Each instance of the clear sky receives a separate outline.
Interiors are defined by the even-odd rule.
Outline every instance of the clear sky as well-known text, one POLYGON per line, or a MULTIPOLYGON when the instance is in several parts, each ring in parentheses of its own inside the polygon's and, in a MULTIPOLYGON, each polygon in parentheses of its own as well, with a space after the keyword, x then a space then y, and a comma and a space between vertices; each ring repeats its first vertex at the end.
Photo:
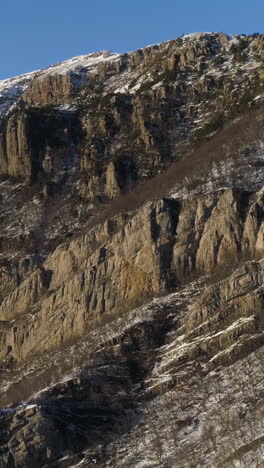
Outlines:
POLYGON ((44 67, 77 55, 90 53, 96 51, 106 49, 116 52, 124 52, 177 37, 182 34, 201 31, 210 32, 245 33, 264 32, 264 0, 118 0, 0 0, 0 56, 1 60, 0 73, 0 79, 10 77, 44 67))

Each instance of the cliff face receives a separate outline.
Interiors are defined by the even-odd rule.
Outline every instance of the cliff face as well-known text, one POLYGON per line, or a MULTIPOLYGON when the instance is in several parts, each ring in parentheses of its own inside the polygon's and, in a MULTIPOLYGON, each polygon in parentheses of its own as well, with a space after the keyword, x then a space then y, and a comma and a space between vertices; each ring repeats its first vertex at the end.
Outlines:
POLYGON ((261 258, 263 254, 263 223, 258 220, 263 218, 263 191, 252 195, 245 213, 245 206, 241 207, 244 193, 236 193, 230 189, 207 195, 191 198, 181 203, 172 198, 147 205, 135 215, 115 217, 102 226, 96 227, 80 238, 58 248, 13 291, 6 295, 0 307, 1 318, 4 322, 1 340, 1 358, 8 356, 8 360, 20 361, 33 352, 44 351, 81 336, 90 329, 103 321, 120 316, 146 300, 169 291, 195 275, 211 274, 231 265, 239 263, 243 258, 261 258), (12 323, 11 327, 6 328, 7 322, 12 323))
POLYGON ((57 181, 57 165, 58 153, 61 163, 67 165, 69 171, 74 169, 78 174, 79 181, 78 192, 89 199, 104 195, 110 198, 125 187, 160 172, 168 163, 179 158, 188 142, 202 139, 222 126, 224 120, 237 114, 260 101, 264 74, 262 62, 263 48, 263 36, 239 37, 230 37, 223 34, 210 34, 193 37, 186 37, 123 55, 104 52, 74 59, 18 79, 2 82, 2 96, 14 95, 13 87, 17 90, 16 101, 11 106, 6 97, 1 133, 1 173, 14 176, 26 182, 47 175, 47 184, 57 181), (70 155, 62 157, 66 150, 70 155))
POLYGON ((1 211, 0 258, 0 374, 2 390, 0 401, 0 467, 65 467, 79 464, 119 467, 154 466, 260 467, 263 462, 262 444, 263 388, 260 377, 263 349, 264 172, 263 167, 263 62, 264 40, 262 36, 230 36, 223 34, 196 34, 123 55, 104 52, 76 58, 35 73, 0 82, 0 189, 1 211))

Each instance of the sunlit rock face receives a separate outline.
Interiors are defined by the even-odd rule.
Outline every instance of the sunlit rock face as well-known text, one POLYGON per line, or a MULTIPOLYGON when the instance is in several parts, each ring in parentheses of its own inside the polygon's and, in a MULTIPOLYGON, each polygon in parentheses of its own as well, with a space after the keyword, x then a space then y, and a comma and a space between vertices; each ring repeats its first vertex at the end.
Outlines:
POLYGON ((264 39, 262 35, 232 36, 221 33, 197 33, 125 54, 117 54, 106 51, 78 57, 32 73, 0 82, 0 383, 0 467, 68 467, 72 466, 131 467, 261 467, 263 462, 263 386, 262 382, 264 289, 264 215, 263 67, 264 39))

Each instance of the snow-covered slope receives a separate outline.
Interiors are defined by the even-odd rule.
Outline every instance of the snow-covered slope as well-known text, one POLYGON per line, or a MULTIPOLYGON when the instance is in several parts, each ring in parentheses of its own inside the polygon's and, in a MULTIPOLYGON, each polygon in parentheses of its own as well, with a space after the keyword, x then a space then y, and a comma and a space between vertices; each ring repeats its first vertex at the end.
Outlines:
POLYGON ((6 112, 16 103, 27 88, 33 79, 37 78, 40 79, 57 74, 60 75, 66 74, 70 72, 87 72, 95 70, 98 65, 105 62, 115 61, 119 58, 119 54, 113 53, 106 51, 101 51, 101 52, 78 56, 51 66, 44 69, 35 71, 12 78, 0 81, 0 115, 6 112))
MULTIPOLYGON (((83 80, 82 85, 87 80, 89 73, 93 74, 97 72, 99 65, 123 61, 129 63, 135 55, 147 52, 148 55, 152 54, 160 54, 161 60, 166 58, 166 51, 169 52, 175 41, 168 41, 163 43, 151 45, 146 48, 124 54, 112 53, 106 50, 104 51, 78 56, 43 69, 12 78, 0 81, 0 115, 7 112, 19 99, 34 79, 42 79, 49 76, 62 75, 69 73, 79 74, 83 80)), ((193 33, 180 37, 181 42, 177 49, 184 54, 191 48, 199 46, 206 41, 210 42, 212 48, 219 52, 221 48, 221 51, 223 63, 220 70, 216 70, 213 61, 208 62, 208 69, 203 76, 216 76, 220 73, 228 73, 235 74, 237 65, 232 62, 229 51, 232 44, 237 44, 243 36, 237 36, 214 33, 193 33)), ((151 67, 148 71, 142 74, 140 68, 136 71, 129 67, 116 77, 109 77, 107 87, 111 91, 118 93, 127 93, 132 94, 136 92, 143 84, 150 83, 153 87, 157 88, 163 85, 162 72, 158 72, 157 79, 153 83, 153 75, 151 67), (160 73, 161 79, 158 78, 160 73)), ((261 65, 254 58, 249 44, 248 57, 245 63, 238 66, 242 70, 251 70, 261 65)))

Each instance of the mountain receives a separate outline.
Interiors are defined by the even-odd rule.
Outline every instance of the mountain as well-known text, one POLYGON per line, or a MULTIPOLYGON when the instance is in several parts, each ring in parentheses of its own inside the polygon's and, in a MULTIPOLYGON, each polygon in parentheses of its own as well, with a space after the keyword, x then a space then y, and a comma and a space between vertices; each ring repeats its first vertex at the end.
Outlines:
POLYGON ((264 36, 259 34, 234 36, 218 33, 197 33, 125 54, 105 51, 78 57, 35 72, 0 82, 0 383, 0 467, 56 467, 93 466, 117 468, 169 467, 200 468, 264 467, 263 399, 264 289, 264 36))

